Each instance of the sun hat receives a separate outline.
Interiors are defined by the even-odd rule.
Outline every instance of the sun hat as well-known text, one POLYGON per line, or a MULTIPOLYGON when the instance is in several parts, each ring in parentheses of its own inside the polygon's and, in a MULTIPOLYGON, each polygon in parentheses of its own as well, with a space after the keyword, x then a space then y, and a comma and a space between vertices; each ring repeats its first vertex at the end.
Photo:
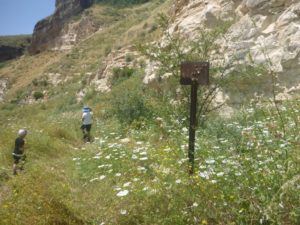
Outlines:
POLYGON ((20 129, 18 132, 18 136, 25 136, 27 134, 27 130, 25 129, 20 129))
POLYGON ((90 112, 90 108, 86 106, 82 108, 84 109, 81 111, 86 112, 90 112))

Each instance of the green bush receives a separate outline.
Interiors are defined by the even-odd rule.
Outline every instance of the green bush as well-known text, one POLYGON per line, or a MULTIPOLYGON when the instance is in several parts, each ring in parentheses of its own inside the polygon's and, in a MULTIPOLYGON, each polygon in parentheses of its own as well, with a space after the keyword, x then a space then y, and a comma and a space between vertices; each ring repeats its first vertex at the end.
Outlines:
POLYGON ((118 86, 118 89, 113 92, 112 103, 113 112, 119 121, 123 124, 130 124, 134 121, 138 119, 143 117, 147 117, 151 114, 146 104, 146 100, 143 94, 142 89, 140 84, 137 84, 137 82, 141 82, 140 79, 131 79, 125 82, 124 82, 118 86))
POLYGON ((126 80, 132 76, 135 72, 135 69, 131 68, 124 66, 126 67, 117 67, 113 68, 112 75, 113 75, 111 79, 111 83, 113 86, 118 84, 125 80, 126 80))
POLYGON ((39 80, 35 79, 33 81, 32 79, 32 83, 34 86, 38 86, 38 81, 39 80))
POLYGON ((130 53, 126 54, 125 58, 126 62, 132 62, 134 58, 134 55, 130 53))
POLYGON ((39 91, 35 91, 37 92, 34 92, 33 96, 35 99, 36 100, 44 98, 44 94, 41 92, 39 91))
POLYGON ((32 82, 32 83, 35 87, 40 86, 38 85, 45 86, 45 88, 48 84, 48 81, 45 79, 39 81, 38 79, 34 79, 32 82))

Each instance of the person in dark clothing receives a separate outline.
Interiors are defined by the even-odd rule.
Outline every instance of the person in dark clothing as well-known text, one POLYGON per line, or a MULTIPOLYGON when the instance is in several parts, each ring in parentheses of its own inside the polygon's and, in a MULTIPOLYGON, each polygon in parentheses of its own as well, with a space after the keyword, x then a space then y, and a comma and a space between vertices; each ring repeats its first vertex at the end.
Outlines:
POLYGON ((13 166, 13 174, 16 175, 17 175, 17 165, 19 164, 20 160, 25 160, 24 148, 25 142, 24 138, 25 138, 27 134, 27 130, 25 129, 20 129, 18 132, 18 136, 15 140, 15 145, 13 153, 13 157, 14 161, 13 166))

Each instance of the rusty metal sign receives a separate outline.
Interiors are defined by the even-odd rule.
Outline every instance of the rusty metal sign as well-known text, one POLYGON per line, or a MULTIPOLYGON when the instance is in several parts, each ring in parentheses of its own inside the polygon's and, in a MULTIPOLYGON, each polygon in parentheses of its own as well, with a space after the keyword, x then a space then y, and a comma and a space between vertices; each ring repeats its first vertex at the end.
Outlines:
POLYGON ((189 165, 189 173, 192 174, 194 173, 195 144, 195 134, 197 122, 196 120, 197 104, 197 93, 198 85, 209 85, 209 62, 183 62, 181 65, 181 72, 180 83, 183 85, 191 85, 191 95, 190 116, 189 139, 189 147, 188 151, 189 165))
POLYGON ((180 83, 183 85, 191 85, 194 83, 198 84, 199 85, 208 85, 209 83, 209 62, 190 62, 189 61, 181 63, 181 72, 180 83))

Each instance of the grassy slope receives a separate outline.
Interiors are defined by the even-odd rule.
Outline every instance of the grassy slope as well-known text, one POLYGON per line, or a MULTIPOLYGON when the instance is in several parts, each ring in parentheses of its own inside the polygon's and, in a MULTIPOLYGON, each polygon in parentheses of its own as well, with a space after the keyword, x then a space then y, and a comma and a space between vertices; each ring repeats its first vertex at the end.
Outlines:
POLYGON ((99 23, 103 24, 103 29, 80 44, 68 53, 48 52, 33 56, 27 56, 15 61, 8 63, 5 67, 0 69, 0 78, 8 78, 10 81, 11 88, 8 94, 8 99, 12 99, 16 94, 17 91, 23 92, 31 83, 35 79, 43 78, 46 73, 58 73, 65 77, 70 77, 76 79, 82 79, 82 77, 76 77, 76 73, 81 75, 87 72, 96 73, 107 52, 128 45, 135 44, 139 41, 143 41, 150 40, 157 36, 155 32, 148 32, 146 37, 141 37, 140 33, 145 32, 141 28, 145 23, 150 24, 154 24, 155 15, 161 10, 165 10, 166 6, 160 7, 159 0, 154 2, 135 7, 123 8, 115 8, 111 6, 99 4, 88 10, 86 13, 99 23))
MULTIPOLYGON (((51 87, 52 94, 47 102, 33 105, 19 106, 12 104, 2 104, 0 110, 0 174, 11 174, 11 152, 16 131, 21 127, 27 127, 29 131, 26 144, 28 159, 24 173, 5 181, 0 180, 0 199, 0 224, 170 224, 259 224, 261 220, 266 224, 299 224, 299 162, 299 102, 288 103, 281 108, 286 126, 286 138, 282 137, 281 121, 272 107, 258 107, 254 105, 230 120, 225 120, 215 117, 208 118, 207 126, 197 135, 196 175, 191 177, 187 176, 186 145, 187 141, 186 122, 179 119, 177 109, 155 97, 155 91, 137 92, 138 96, 146 98, 147 105, 153 112, 152 117, 134 123, 128 127, 120 125, 110 110, 113 106, 115 96, 121 97, 129 89, 130 96, 135 96, 133 90, 138 87, 141 81, 139 76, 134 76, 115 87, 111 93, 103 95, 97 94, 84 99, 84 103, 92 106, 96 120, 93 127, 94 143, 84 145, 81 141, 80 125, 81 105, 74 102, 74 95, 80 87, 80 75, 64 86, 51 87), (163 123, 155 119, 156 115, 163 119, 163 123), (129 138, 129 142, 123 143, 122 138, 129 138)), ((11 91, 9 95, 14 96, 16 90, 25 87, 44 72, 58 72, 67 77, 76 73, 95 72, 107 48, 117 48, 139 40, 145 23, 152 24, 153 20, 149 14, 153 5, 148 4, 123 11, 112 9, 105 11, 114 15, 118 13, 122 18, 86 41, 67 54, 47 53, 33 57, 26 57, 11 63, 0 71, 1 76, 8 76, 17 87, 11 91), (124 20, 125 11, 128 16, 124 20)), ((102 5, 92 9, 96 16, 103 11, 102 5)))
MULTIPOLYGON (((66 169, 70 170, 73 165, 67 166, 73 153, 74 147, 81 148, 81 134, 78 128, 80 123, 80 105, 74 105, 74 94, 79 88, 77 82, 81 77, 75 77, 74 73, 83 73, 97 70, 98 63, 104 56, 105 47, 113 48, 135 42, 133 37, 129 37, 119 40, 118 38, 132 26, 142 23, 145 17, 148 21, 149 11, 155 14, 159 5, 151 3, 133 8, 121 9, 115 9, 109 6, 98 5, 91 9, 94 16, 105 23, 105 29, 78 46, 68 53, 45 52, 35 56, 25 56, 15 61, 10 62, 0 70, 0 77, 9 79, 11 87, 7 95, 7 99, 14 99, 22 92, 32 89, 32 81, 43 77, 45 73, 52 72, 60 73, 64 76, 74 76, 73 83, 57 87, 48 87, 54 94, 48 103, 29 106, 19 106, 12 103, 1 104, 1 138, 1 174, 11 174, 11 152, 16 131, 21 127, 27 127, 30 132, 26 146, 28 150, 29 162, 26 166, 27 171, 23 176, 17 179, 11 179, 0 188, 5 190, 6 198, 5 204, 2 194, 0 198, 1 203, 0 224, 38 224, 55 223, 55 220, 68 221, 70 216, 74 223, 82 224, 82 222, 69 212, 68 206, 63 205, 70 199, 64 198, 65 191, 70 194, 69 187, 63 188, 61 193, 54 193, 67 183, 76 181, 68 179, 72 177, 72 170, 67 174, 59 174, 66 169), (15 211, 27 204, 26 209, 16 215, 15 211), (65 112, 75 108, 79 113, 75 115, 71 112, 65 112), (124 21, 124 14, 128 14, 128 18, 124 21), (87 68, 82 68, 83 64, 87 64, 87 68), (31 204, 39 201, 40 204, 31 204), (20 195, 15 194, 20 191, 20 195)), ((94 105, 94 109, 102 106, 94 105)))
POLYGON ((59 61, 63 55, 59 53, 50 52, 46 52, 38 55, 39 56, 27 56, 20 59, 12 62, 6 67, 1 70, 1 77, 10 79, 11 88, 7 94, 9 99, 10 98, 15 95, 17 91, 22 91, 31 84, 33 80, 42 76, 44 72, 48 67, 54 63, 59 61))

